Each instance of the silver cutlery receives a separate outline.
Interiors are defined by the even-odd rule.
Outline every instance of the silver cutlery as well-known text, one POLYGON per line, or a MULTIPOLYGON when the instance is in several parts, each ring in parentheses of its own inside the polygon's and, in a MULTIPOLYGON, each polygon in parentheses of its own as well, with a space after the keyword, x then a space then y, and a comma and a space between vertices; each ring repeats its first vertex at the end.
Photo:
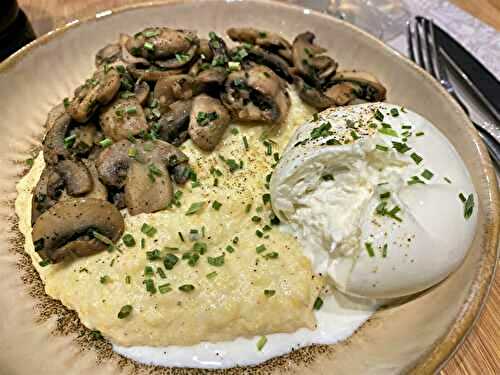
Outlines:
MULTIPOLYGON (((408 54, 411 59, 434 77, 457 102, 462 108, 467 115, 469 115, 469 111, 466 105, 457 94, 452 83, 450 81, 446 70, 442 64, 442 58, 438 51, 439 46, 437 46, 434 29, 434 25, 432 21, 423 17, 416 17, 414 21, 410 20, 407 24, 407 29, 406 33, 407 39, 408 54)), ((470 119, 489 151, 491 158, 500 166, 500 145, 493 135, 489 133, 487 129, 483 128, 480 124, 476 123, 470 119)))

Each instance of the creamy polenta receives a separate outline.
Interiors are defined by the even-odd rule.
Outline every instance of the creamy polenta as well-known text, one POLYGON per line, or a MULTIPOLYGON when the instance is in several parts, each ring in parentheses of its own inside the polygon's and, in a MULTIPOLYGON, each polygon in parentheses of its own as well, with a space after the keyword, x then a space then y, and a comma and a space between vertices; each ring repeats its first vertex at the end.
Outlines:
POLYGON ((200 150, 189 140, 179 148, 188 156, 196 177, 183 187, 177 187, 173 206, 157 213, 131 216, 124 211, 126 244, 122 239, 111 251, 41 267, 39 255, 35 252, 31 235, 31 212, 32 192, 44 167, 43 156, 39 155, 29 173, 19 182, 16 204, 20 230, 25 236, 25 248, 44 283, 47 294, 76 311, 85 326, 99 331, 114 343, 126 346, 139 345, 159 346, 196 344, 202 341, 230 340, 240 336, 251 336, 294 331, 302 327, 313 328, 315 321, 312 308, 322 286, 322 279, 314 274, 308 259, 303 256, 299 242, 279 230, 271 210, 268 185, 273 166, 296 128, 313 114, 313 110, 303 104, 294 92, 290 91, 292 103, 287 120, 276 126, 232 124, 215 150, 209 154, 200 150), (171 262, 165 265, 163 260, 167 254, 171 262))

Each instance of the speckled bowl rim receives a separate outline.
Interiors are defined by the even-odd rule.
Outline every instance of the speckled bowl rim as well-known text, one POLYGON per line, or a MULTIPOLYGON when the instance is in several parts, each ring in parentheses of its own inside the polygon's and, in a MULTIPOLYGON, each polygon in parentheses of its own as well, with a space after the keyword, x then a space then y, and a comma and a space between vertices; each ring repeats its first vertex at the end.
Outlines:
MULTIPOLYGON (((489 201, 491 208, 489 219, 490 234, 488 238, 483 252, 481 264, 471 287, 471 291, 468 297, 447 334, 435 343, 429 353, 420 358, 410 372, 415 374, 428 373, 435 373, 442 369, 463 343, 480 317, 494 280, 497 262, 500 252, 498 248, 500 217, 500 206, 496 173, 487 151, 477 132, 473 127, 469 126, 462 130, 469 133, 472 141, 480 150, 479 157, 484 175, 488 181, 489 201)), ((27 45, 0 63, 0 74, 6 73, 18 63, 32 51, 63 35, 68 30, 79 27, 84 24, 91 21, 98 21, 114 14, 141 8, 189 3, 194 3, 201 0, 160 0, 153 2, 144 2, 109 8, 97 13, 93 18, 92 16, 74 20, 43 35, 27 45)), ((355 29, 381 48, 392 54, 403 64, 409 65, 420 74, 434 81, 436 90, 445 91, 427 72, 398 52, 366 32, 350 24, 323 13, 308 9, 306 16, 312 15, 328 19, 332 22, 342 23, 344 27, 355 29)), ((303 7, 279 1, 267 0, 251 0, 254 2, 259 3, 263 6, 267 5, 280 6, 286 9, 304 9, 303 7)), ((455 107, 465 115, 449 95, 450 105, 455 107)))

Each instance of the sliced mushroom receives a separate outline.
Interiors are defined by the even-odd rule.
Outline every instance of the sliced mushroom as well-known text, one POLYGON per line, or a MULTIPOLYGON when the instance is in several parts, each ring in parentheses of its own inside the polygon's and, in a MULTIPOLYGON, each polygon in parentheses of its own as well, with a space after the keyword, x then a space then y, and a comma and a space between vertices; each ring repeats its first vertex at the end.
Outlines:
POLYGON ((332 59, 325 55, 321 55, 327 50, 315 44, 314 43, 315 35, 310 32, 305 32, 297 36, 293 43, 293 63, 299 74, 310 84, 319 88, 327 79, 335 74, 338 64, 332 59))
POLYGON ((121 53, 121 47, 119 43, 113 43, 107 45, 98 51, 95 58, 95 66, 98 68, 105 64, 111 64, 121 59, 122 54, 121 53))
POLYGON ((227 76, 227 72, 225 68, 221 67, 210 67, 209 69, 203 70, 196 76, 196 80, 201 90, 205 91, 209 91, 214 90, 222 86, 227 76))
POLYGON ((150 92, 150 87, 148 83, 142 80, 138 80, 135 84, 134 89, 134 93, 136 98, 141 105, 144 105, 147 99, 150 92))
POLYGON ((384 86, 370 73, 358 71, 340 71, 333 77, 332 82, 337 83, 349 82, 360 88, 356 90, 356 95, 358 98, 373 102, 381 101, 385 100, 386 90, 384 86))
POLYGON ((166 207, 172 198, 172 188, 168 169, 187 161, 187 156, 174 146, 160 140, 152 141, 145 141, 139 140, 133 144, 125 139, 110 146, 102 152, 96 164, 99 176, 105 184, 119 188, 125 187, 125 202, 132 216, 144 212, 154 212, 166 207))
POLYGON ((152 213, 166 208, 171 202, 173 195, 173 189, 168 169, 162 164, 153 160, 148 160, 147 167, 140 163, 133 161, 130 165, 125 187, 125 202, 130 214, 135 215, 142 213, 152 213), (147 169, 154 168, 156 174, 147 169))
POLYGON ((95 111, 99 105, 105 105, 113 99, 120 87, 120 76, 115 69, 108 69, 107 71, 103 70, 98 70, 84 85, 79 87, 75 92, 75 95, 67 109, 68 112, 75 121, 82 123, 86 122, 95 111))
POLYGON ((142 65, 144 64, 128 64, 126 70, 136 79, 142 79, 146 81, 157 81, 168 77, 174 75, 178 75, 183 73, 183 69, 172 69, 168 70, 162 69, 153 65, 147 66, 142 65))
POLYGON ((124 186, 130 161, 129 150, 132 149, 133 144, 127 140, 121 140, 121 141, 114 143, 102 151, 96 161, 96 166, 99 177, 106 185, 114 187, 121 188, 124 186))
POLYGON ((187 157, 175 147, 163 141, 156 141, 152 142, 138 142, 135 146, 138 152, 141 163, 136 160, 131 161, 125 185, 125 201, 128 209, 131 215, 136 215, 140 213, 151 213, 166 208, 170 203, 173 197, 173 187, 167 167, 173 167, 179 163, 183 163, 187 161, 187 157))
POLYGON ((152 28, 147 28, 127 41, 126 46, 129 52, 134 56, 141 56, 151 61, 155 61, 156 64, 164 68, 177 68, 187 64, 195 57, 199 44, 199 40, 195 33, 185 30, 177 30, 165 27, 156 27, 152 28))
POLYGON ((212 65, 213 66, 225 67, 229 61, 229 57, 228 50, 226 44, 223 39, 213 32, 209 32, 209 40, 208 44, 213 54, 212 65))
POLYGON ((64 188, 64 182, 61 176, 50 166, 46 166, 43 171, 38 182, 33 191, 32 206, 32 225, 40 215, 58 202, 64 188))
POLYGON ((267 51, 257 46, 252 46, 246 49, 248 55, 248 59, 254 61, 258 64, 265 65, 272 69, 276 73, 283 78, 289 82, 294 81, 290 72, 290 65, 281 57, 273 53, 267 51))
POLYGON ((341 82, 330 87, 325 90, 325 95, 330 98, 334 100, 337 105, 342 106, 347 105, 358 97, 362 92, 361 87, 356 84, 349 82, 341 82))
POLYGON ((98 137, 98 131, 96 125, 92 123, 89 123, 84 125, 75 127, 69 131, 70 136, 75 136, 73 143, 70 148, 69 148, 71 152, 79 156, 88 154, 94 145, 98 137))
POLYGON ((38 217, 34 225, 32 233, 35 249, 42 259, 58 262, 69 256, 75 256, 80 257, 94 254, 107 248, 108 244, 96 239, 94 233, 105 237, 113 242, 118 241, 124 231, 124 220, 118 209, 107 201, 88 198, 79 198, 59 202, 38 217))
POLYGON ((226 31, 227 35, 234 41, 242 42, 260 46, 267 50, 278 54, 289 62, 292 62, 292 45, 287 40, 275 33, 256 29, 248 27, 241 28, 231 28, 226 31))
POLYGON ((201 149, 207 151, 212 151, 220 141, 231 119, 229 113, 219 100, 204 94, 195 97, 193 101, 193 106, 191 112, 188 132, 193 142, 201 149))
POLYGON ((61 176, 64 181, 64 184, 66 188, 66 192, 71 196, 79 196, 89 192, 92 190, 92 178, 86 166, 81 162, 69 160, 61 160, 55 167, 56 172, 61 176))
POLYGON ((170 111, 163 115, 158 122, 160 129, 158 134, 159 138, 175 146, 181 145, 188 137, 188 132, 187 132, 192 104, 192 100, 187 100, 183 101, 176 101, 170 105, 170 111))
POLYGON ((66 111, 63 104, 60 104, 52 109, 49 113, 46 124, 47 131, 43 143, 43 153, 45 161, 49 164, 56 164, 60 158, 66 158, 70 157, 70 152, 66 147, 64 141, 71 121, 71 117, 66 111))
POLYGON ((174 75, 163 79, 157 82, 153 94, 154 98, 158 100, 160 112, 164 113, 168 111, 170 105, 176 101, 189 99, 196 95, 200 92, 200 86, 192 76, 185 74, 180 75, 174 75))
POLYGON ((189 179, 191 174, 191 169, 189 166, 188 162, 182 162, 173 167, 172 172, 173 178, 176 183, 180 185, 182 185, 186 183, 189 179))
POLYGON ((312 106, 317 109, 322 110, 336 105, 335 99, 329 96, 324 94, 318 89, 309 85, 301 78, 297 76, 294 76, 294 84, 298 92, 300 98, 306 103, 312 106))
POLYGON ((144 58, 140 57, 133 56, 128 50, 127 48, 127 44, 132 38, 132 37, 126 34, 121 33, 120 36, 119 42, 121 50, 121 59, 124 63, 129 64, 143 64, 147 66, 150 64, 148 60, 144 58))
POLYGON ((86 159, 83 159, 82 162, 86 167, 90 174, 92 181, 92 188, 89 192, 84 195, 88 198, 93 198, 97 199, 106 200, 108 195, 107 190, 105 186, 99 179, 98 173, 94 161, 86 159))
POLYGON ((149 126, 146 120, 145 114, 143 109, 137 98, 133 97, 127 98, 119 98, 103 109, 99 115, 99 121, 102 129, 105 135, 115 141, 126 139, 131 136, 137 135, 148 130, 149 126))
POLYGON ((252 66, 248 71, 239 71, 231 73, 226 81, 225 88, 225 92, 221 96, 223 103, 233 114, 237 119, 245 121, 260 121, 268 123, 280 122, 287 116, 290 105, 290 99, 288 94, 280 79, 270 68, 260 65, 252 66))
POLYGON ((202 60, 206 61, 210 61, 212 60, 214 56, 212 51, 209 45, 209 40, 202 38, 201 37, 198 53, 202 60))

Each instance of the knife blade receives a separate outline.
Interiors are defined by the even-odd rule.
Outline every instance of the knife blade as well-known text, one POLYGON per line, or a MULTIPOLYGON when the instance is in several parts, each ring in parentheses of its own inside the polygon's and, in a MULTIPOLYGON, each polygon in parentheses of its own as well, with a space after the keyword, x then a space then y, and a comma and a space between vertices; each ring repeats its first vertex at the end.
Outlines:
POLYGON ((451 60, 450 66, 464 79, 465 83, 469 85, 471 90, 475 95, 500 123, 500 101, 497 94, 500 93, 500 82, 490 71, 459 43, 445 31, 435 24, 435 35, 437 43, 451 60))

